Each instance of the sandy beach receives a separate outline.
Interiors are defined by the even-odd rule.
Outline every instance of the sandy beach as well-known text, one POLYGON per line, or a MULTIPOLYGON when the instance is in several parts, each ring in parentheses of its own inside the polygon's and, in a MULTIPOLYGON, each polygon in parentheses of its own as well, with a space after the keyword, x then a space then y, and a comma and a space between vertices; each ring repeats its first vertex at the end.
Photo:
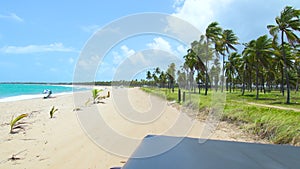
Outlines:
MULTIPOLYGON (((111 97, 101 100, 101 103, 95 104, 86 101, 92 96, 90 91, 73 94, 60 95, 50 99, 35 99, 0 103, 1 110, 0 115, 0 168, 41 169, 39 168, 52 169, 60 168, 89 169, 108 169, 115 166, 123 166, 127 159, 127 155, 132 153, 138 145, 142 138, 149 134, 181 136, 200 137, 204 124, 203 122, 193 119, 185 114, 180 113, 180 109, 160 98, 145 93, 138 88, 122 89, 116 89, 108 88, 101 94, 106 95, 107 90, 111 91, 111 97), (78 115, 84 117, 88 118, 87 114, 94 109, 99 110, 97 113, 108 126, 121 136, 135 140, 134 144, 120 140, 113 140, 109 135, 104 135, 104 131, 94 130, 104 136, 98 139, 106 143, 110 143, 111 147, 100 147, 91 137, 82 126, 83 122, 78 119, 78 115), (28 113, 29 116, 21 120, 20 128, 15 129, 15 134, 9 133, 10 129, 9 123, 13 115, 16 116, 23 113, 28 113), (53 105, 59 110, 54 114, 54 118, 50 119, 49 112, 53 105), (141 113, 137 115, 127 114, 134 111, 141 113), (124 151, 120 153, 113 151, 116 149, 121 151, 124 147, 124 151), (127 97, 123 103, 121 97, 127 97), (160 108, 158 111, 154 108, 160 108), (155 114, 149 112, 159 113, 155 114)), ((250 142, 262 142, 243 132, 235 126, 222 121, 209 139, 215 139, 250 142)))

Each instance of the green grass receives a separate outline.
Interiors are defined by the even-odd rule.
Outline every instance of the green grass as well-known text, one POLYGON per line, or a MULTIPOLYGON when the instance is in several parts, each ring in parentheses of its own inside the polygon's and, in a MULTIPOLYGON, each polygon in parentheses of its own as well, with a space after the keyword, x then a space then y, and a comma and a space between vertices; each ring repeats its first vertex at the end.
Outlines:
POLYGON ((162 88, 144 88, 146 87, 142 88, 142 90, 148 93, 150 93, 163 98, 167 99, 169 101, 178 101, 178 88, 175 89, 174 94, 170 89, 162 88))
MULTIPOLYGON (((215 93, 211 91, 209 91, 207 96, 204 96, 202 90, 200 95, 196 93, 186 91, 186 102, 180 102, 181 105, 200 110, 200 111, 208 109, 217 108, 223 109, 223 112, 220 117, 220 120, 231 122, 241 126, 243 130, 256 135, 263 139, 267 139, 271 142, 277 144, 285 144, 300 145, 300 112, 295 112, 291 110, 280 110, 282 109, 264 107, 246 104, 247 102, 260 103, 258 104, 274 105, 282 107, 300 109, 298 102, 300 102, 300 93, 291 92, 291 100, 292 104, 285 104, 285 96, 282 96, 280 92, 274 91, 266 94, 260 93, 259 100, 255 100, 255 92, 247 92, 242 97, 241 92, 225 93, 221 94, 220 92, 215 93)), ((144 91, 166 98, 168 100, 174 100, 178 101, 178 89, 175 89, 175 93, 171 93, 169 89, 143 88, 144 91)))
POLYGON ((286 104, 286 92, 284 97, 282 94, 278 91, 274 91, 265 93, 260 93, 259 95, 259 99, 257 100, 255 99, 256 93, 255 91, 251 92, 246 92, 244 96, 242 96, 240 91, 236 91, 238 92, 227 93, 227 99, 232 100, 244 101, 248 102, 252 102, 256 103, 272 105, 291 108, 296 108, 300 109, 300 92, 295 93, 293 90, 291 93, 291 104, 286 104))

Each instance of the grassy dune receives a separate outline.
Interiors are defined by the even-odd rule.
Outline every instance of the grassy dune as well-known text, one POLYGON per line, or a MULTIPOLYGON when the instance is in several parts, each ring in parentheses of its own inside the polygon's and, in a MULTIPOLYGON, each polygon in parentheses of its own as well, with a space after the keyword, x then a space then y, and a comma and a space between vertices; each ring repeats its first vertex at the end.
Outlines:
MULTIPOLYGON (((224 102, 224 108, 223 112, 220 116, 220 120, 236 124, 245 131, 256 135, 263 139, 267 139, 271 142, 277 144, 283 144, 300 145, 300 103, 300 93, 292 93, 292 104, 284 104, 285 97, 278 92, 274 91, 274 92, 264 94, 262 93, 259 100, 255 100, 255 93, 248 92, 242 97, 240 92, 226 93, 226 103, 224 102), (294 110, 284 110, 289 108, 294 110), (265 106, 273 106, 272 108, 265 106), (260 104, 259 106, 254 104, 260 104), (295 111, 299 109, 299 111, 295 111)), ((211 109, 216 101, 214 97, 212 97, 212 92, 209 92, 208 96, 205 96, 201 93, 200 95, 193 92, 190 94, 186 94, 186 102, 179 104, 186 105, 192 105, 194 109, 198 109, 201 111, 211 109)), ((167 89, 143 88, 144 91, 160 96, 164 97, 168 100, 172 101, 174 100, 178 101, 178 89, 176 89, 174 93, 167 89)))

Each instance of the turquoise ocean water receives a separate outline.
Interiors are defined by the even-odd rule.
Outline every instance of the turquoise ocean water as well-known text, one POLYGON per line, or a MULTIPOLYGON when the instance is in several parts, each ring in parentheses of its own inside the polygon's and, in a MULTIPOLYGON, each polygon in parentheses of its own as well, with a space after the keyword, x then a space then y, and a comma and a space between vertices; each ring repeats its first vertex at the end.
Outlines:
POLYGON ((11 101, 28 99, 35 98, 43 97, 44 96, 43 92, 46 88, 52 91, 53 95, 59 94, 70 93, 73 91, 77 91, 84 90, 83 88, 77 87, 68 86, 60 85, 53 85, 35 84, 0 84, 0 102, 11 101))

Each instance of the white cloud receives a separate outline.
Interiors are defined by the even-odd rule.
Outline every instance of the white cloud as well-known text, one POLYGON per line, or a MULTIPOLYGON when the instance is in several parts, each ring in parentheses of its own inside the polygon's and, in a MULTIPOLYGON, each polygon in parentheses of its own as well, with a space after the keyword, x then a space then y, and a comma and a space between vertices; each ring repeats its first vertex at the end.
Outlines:
POLYGON ((182 45, 178 45, 180 46, 177 46, 177 49, 179 56, 183 56, 187 54, 188 46, 183 47, 185 46, 182 45))
POLYGON ((96 24, 93 25, 81 26, 81 29, 85 32, 89 33, 93 33, 97 31, 100 27, 99 25, 94 25, 96 24))
POLYGON ((95 77, 95 74, 97 70, 99 64, 101 60, 101 56, 97 55, 93 54, 95 55, 81 55, 78 60, 75 68, 74 77, 74 81, 93 81, 95 77))
POLYGON ((204 31, 208 24, 209 24, 213 21, 215 21, 216 13, 219 10, 226 7, 226 6, 230 4, 233 0, 175 0, 174 3, 173 8, 174 8, 176 12, 172 14, 172 15, 180 18, 187 21, 197 27, 200 31, 204 32, 204 31))
POLYGON ((185 55, 188 48, 187 45, 185 48, 183 45, 173 46, 173 48, 170 42, 166 40, 161 37, 158 37, 153 39, 154 42, 150 43, 147 44, 147 48, 148 47, 151 49, 159 50, 163 50, 164 51, 180 57, 184 56, 185 55))
POLYGON ((0 47, 0 52, 10 54, 25 54, 32 53, 49 52, 74 52, 76 51, 72 48, 65 47, 62 43, 51 43, 53 44, 45 45, 37 45, 19 46, 5 46, 1 48, 0 47))
POLYGON ((135 51, 133 49, 129 49, 126 45, 123 45, 120 47, 121 51, 122 52, 118 52, 114 51, 112 52, 113 58, 113 64, 118 65, 127 58, 135 54, 135 51))
POLYGON ((147 44, 147 47, 151 48, 149 49, 163 50, 167 52, 173 53, 172 52, 172 48, 169 42, 164 39, 160 37, 155 38, 154 39, 153 38, 154 42, 150 43, 147 44))
POLYGON ((124 56, 129 57, 134 54, 135 54, 135 51, 133 49, 129 49, 126 45, 122 45, 124 46, 121 46, 121 50, 122 50, 124 56))
POLYGON ((79 68, 86 70, 94 70, 95 68, 96 66, 97 68, 99 61, 100 63, 100 56, 98 55, 93 55, 91 56, 85 56, 81 57, 78 61, 78 64, 79 68))
POLYGON ((144 53, 138 52, 137 53, 133 55, 134 56, 129 58, 131 63, 130 64, 135 67, 140 66, 144 68, 147 67, 148 63, 149 65, 149 60, 150 60, 148 57, 148 61, 143 54, 144 53))
POLYGON ((5 15, 0 14, 0 19, 6 19, 13 20, 19 22, 24 22, 24 19, 23 19, 14 13, 9 13, 11 14, 5 15))
POLYGON ((117 65, 121 63, 124 59, 125 58, 118 53, 119 52, 114 51, 112 52, 113 58, 113 64, 117 65))
POLYGON ((179 9, 180 11, 180 6, 182 6, 185 1, 186 0, 175 0, 173 6, 173 7, 176 11, 176 13, 179 9))

